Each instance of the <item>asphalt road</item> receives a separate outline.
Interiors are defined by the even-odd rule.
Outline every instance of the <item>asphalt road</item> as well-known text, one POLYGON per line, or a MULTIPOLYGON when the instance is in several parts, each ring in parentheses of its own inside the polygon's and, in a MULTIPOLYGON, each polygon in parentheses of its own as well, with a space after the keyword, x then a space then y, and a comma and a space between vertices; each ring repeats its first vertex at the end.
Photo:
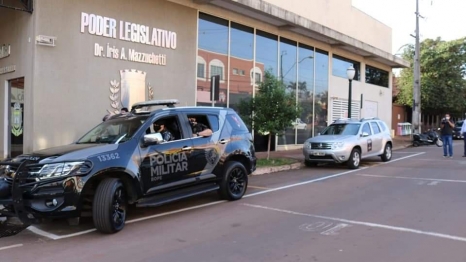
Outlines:
POLYGON ((113 235, 103 235, 94 231, 91 223, 85 220, 81 226, 72 227, 58 223, 38 226, 13 237, 0 239, 0 261, 219 261, 388 261, 392 262, 399 261, 466 261, 466 207, 466 158, 462 158, 462 141, 455 141, 455 158, 443 159, 441 147, 420 147, 395 151, 393 161, 383 164, 376 158, 364 162, 359 170, 351 171, 341 166, 324 166, 251 177, 247 195, 242 200, 234 202, 219 201, 215 193, 154 209, 135 210, 123 231, 113 235))

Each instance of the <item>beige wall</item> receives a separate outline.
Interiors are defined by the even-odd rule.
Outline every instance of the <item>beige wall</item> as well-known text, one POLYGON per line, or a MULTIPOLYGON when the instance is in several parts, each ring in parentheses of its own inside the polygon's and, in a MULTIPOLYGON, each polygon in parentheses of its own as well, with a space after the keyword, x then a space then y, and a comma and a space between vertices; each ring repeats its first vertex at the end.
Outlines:
MULTIPOLYGON (((361 95, 363 93, 363 107, 361 110, 361 117, 365 117, 365 106, 367 105, 367 101, 377 102, 377 116, 382 120, 386 122, 388 127, 391 127, 392 119, 392 75, 390 67, 370 60, 365 60, 361 57, 339 49, 334 49, 331 53, 361 62, 360 75, 360 81, 352 81, 352 101, 360 101, 361 95), (389 88, 379 86, 365 83, 365 74, 366 64, 389 72, 389 88)), ((348 100, 348 94, 349 82, 347 78, 333 76, 332 71, 332 59, 330 59, 329 68, 329 104, 332 105, 332 99, 348 100)), ((329 119, 331 119, 333 108, 330 105, 329 115, 329 119)))
POLYGON ((126 0, 102 1, 85 0, 81 1, 57 0, 43 0, 38 2, 34 12, 38 20, 36 34, 57 37, 55 47, 37 46, 35 65, 34 141, 33 146, 34 150, 65 144, 72 142, 101 121, 107 110, 111 110, 110 89, 110 81, 115 80, 121 84, 120 70, 139 70, 147 73, 144 90, 147 94, 147 85, 150 83, 154 91, 154 99, 178 98, 182 105, 195 105, 195 79, 197 23, 197 14, 196 10, 161 0, 146 1, 142 0, 124 1, 126 0), (121 40, 119 38, 119 20, 176 32, 177 36, 177 46, 175 50, 121 40), (132 48, 139 52, 165 54, 167 58, 167 66, 162 66, 94 56, 95 43, 105 47, 107 43, 120 49, 124 47, 128 58, 128 49, 132 48), (86 31, 81 34, 81 12, 109 17, 117 20, 116 39, 102 36, 91 35, 86 31))
POLYGON ((25 115, 23 120, 24 124, 24 143, 30 143, 33 135, 32 120, 32 70, 34 46, 33 41, 33 16, 28 13, 4 8, 0 8, 0 45, 11 45, 11 53, 9 57, 0 59, 0 68, 13 65, 16 66, 16 71, 11 73, 0 74, 0 113, 0 120, 2 124, 0 128, 0 159, 5 158, 7 153, 5 149, 8 140, 4 138, 11 136, 9 130, 5 133, 6 126, 9 120, 5 117, 8 112, 5 112, 7 100, 6 93, 7 84, 9 80, 21 77, 25 77, 25 115))
POLYGON ((310 1, 296 0, 267 0, 265 1, 320 24, 376 47, 391 54, 392 50, 392 29, 386 25, 382 23, 356 8, 352 6, 352 0, 314 0, 310 1))

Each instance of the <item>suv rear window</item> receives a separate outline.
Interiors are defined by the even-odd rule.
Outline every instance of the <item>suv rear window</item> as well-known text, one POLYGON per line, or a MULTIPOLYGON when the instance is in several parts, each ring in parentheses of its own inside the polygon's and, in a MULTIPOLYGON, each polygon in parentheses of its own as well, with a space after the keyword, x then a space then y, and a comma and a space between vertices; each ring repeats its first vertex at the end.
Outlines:
POLYGON ((249 132, 248 128, 246 126, 241 118, 236 114, 229 113, 231 114, 227 114, 226 119, 227 121, 233 129, 233 130, 238 131, 249 132))

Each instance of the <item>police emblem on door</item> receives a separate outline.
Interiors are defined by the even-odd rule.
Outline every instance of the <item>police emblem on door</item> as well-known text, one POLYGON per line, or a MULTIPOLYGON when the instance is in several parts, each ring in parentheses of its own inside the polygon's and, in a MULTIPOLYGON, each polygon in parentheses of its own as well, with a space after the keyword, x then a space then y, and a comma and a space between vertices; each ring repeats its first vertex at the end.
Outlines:
POLYGON ((22 109, 20 103, 16 102, 12 108, 11 115, 11 131, 14 136, 19 136, 23 133, 22 122, 23 124, 22 117, 22 109))
POLYGON ((368 139, 367 144, 367 150, 369 153, 372 149, 372 140, 370 139, 368 139))

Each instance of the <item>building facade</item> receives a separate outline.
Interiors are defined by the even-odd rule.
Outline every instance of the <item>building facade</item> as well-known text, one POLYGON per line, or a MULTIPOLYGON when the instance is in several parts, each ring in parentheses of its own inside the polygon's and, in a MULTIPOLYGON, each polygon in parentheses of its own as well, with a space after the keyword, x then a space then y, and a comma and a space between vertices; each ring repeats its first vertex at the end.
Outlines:
POLYGON ((391 29, 350 5, 352 0, 315 0, 309 3, 297 0, 282 1, 278 0, 155 0, 113 1, 21 0, 4 0, 0 5, 0 93, 0 105, 4 112, 1 116, 3 125, 0 129, 0 158, 50 147, 71 143, 101 121, 103 116, 109 112, 117 112, 123 107, 130 107, 133 103, 150 99, 178 98, 181 105, 215 105, 235 108, 241 99, 253 96, 266 70, 283 79, 288 89, 296 95, 296 100, 304 109, 299 119, 291 120, 285 136, 276 138, 276 149, 299 147, 305 139, 316 134, 335 118, 345 117, 348 100, 348 80, 345 73, 348 66, 353 65, 357 72, 353 85, 352 116, 357 117, 377 116, 391 125, 392 87, 392 68, 407 67, 408 63, 390 54, 391 46, 391 29), (212 102, 210 98, 210 76, 220 75, 219 100, 212 102))

